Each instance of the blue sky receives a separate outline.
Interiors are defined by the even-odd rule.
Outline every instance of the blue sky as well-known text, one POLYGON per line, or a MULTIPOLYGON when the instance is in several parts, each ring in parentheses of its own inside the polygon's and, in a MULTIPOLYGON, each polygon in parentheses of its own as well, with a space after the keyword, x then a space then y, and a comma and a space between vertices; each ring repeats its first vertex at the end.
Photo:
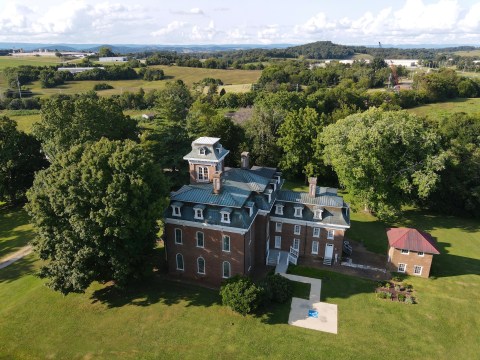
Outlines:
POLYGON ((330 40, 336 43, 374 45, 380 42, 387 44, 480 44, 480 0, 400 0, 394 1, 362 0, 296 0, 292 1, 250 0, 179 0, 175 1, 155 0, 0 0, 0 42, 82 43, 195 44, 252 44, 305 43, 321 40, 330 40))

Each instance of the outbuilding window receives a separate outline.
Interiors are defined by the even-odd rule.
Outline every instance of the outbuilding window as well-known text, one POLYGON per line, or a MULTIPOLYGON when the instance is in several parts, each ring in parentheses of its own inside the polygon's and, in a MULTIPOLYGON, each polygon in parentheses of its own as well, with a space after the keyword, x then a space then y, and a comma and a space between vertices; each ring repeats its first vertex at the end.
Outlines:
POLYGON ((184 262, 183 255, 179 253, 177 254, 176 255, 176 269, 182 271, 184 271, 184 262))
POLYGON ((197 270, 198 274, 205 274, 205 261, 203 257, 199 257, 198 259, 197 257, 197 270))
POLYGON ((231 266, 229 262, 228 261, 224 261, 222 265, 223 274, 222 277, 225 278, 230 278, 231 274, 231 266))

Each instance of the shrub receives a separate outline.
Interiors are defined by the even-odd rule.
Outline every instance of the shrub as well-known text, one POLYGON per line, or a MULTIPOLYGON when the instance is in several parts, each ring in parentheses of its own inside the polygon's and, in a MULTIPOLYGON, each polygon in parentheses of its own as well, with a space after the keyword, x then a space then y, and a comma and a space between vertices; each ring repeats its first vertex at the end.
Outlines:
POLYGON ((404 282, 404 286, 407 291, 410 292, 413 290, 413 285, 405 283, 404 282))
POLYGON ((115 88, 111 85, 106 83, 98 83, 94 85, 93 90, 95 91, 111 89, 115 88))
POLYGON ((254 312, 262 299, 262 289, 258 287, 247 277, 237 275, 227 280, 222 286, 220 290, 220 294, 222 298, 222 304, 231 308, 232 310, 244 315, 254 312))
POLYGON ((400 291, 401 287, 399 284, 396 284, 395 286, 395 290, 398 291, 400 291))
POLYGON ((392 299, 392 293, 388 292, 385 293, 387 299, 392 299))
POLYGON ((292 295, 293 291, 292 285, 290 281, 286 278, 278 274, 274 274, 272 275, 268 275, 266 279, 265 286, 266 290, 270 295, 270 299, 274 302, 280 303, 284 303, 290 299, 292 295))
POLYGON ((398 301, 403 302, 405 302, 406 296, 403 294, 399 294, 398 297, 398 301))
POLYGON ((415 302, 414 303, 414 298, 412 297, 406 297, 405 299, 405 303, 408 304, 414 304, 415 302))
POLYGON ((377 293, 377 298, 384 299, 388 298, 387 297, 387 293, 382 291, 378 292, 377 293))
POLYGON ((401 273, 394 272, 393 271, 391 280, 395 282, 400 282, 404 280, 405 279, 405 275, 401 273))

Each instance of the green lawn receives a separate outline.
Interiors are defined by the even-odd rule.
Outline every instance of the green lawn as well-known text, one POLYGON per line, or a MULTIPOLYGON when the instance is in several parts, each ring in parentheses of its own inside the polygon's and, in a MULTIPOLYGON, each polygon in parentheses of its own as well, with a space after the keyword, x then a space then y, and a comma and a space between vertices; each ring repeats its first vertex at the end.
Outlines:
MULTIPOLYGON (((376 299, 373 293, 375 284, 371 281, 334 273, 297 267, 291 272, 324 279, 322 286, 322 301, 338 304, 339 318, 339 334, 335 335, 303 329, 287 325, 289 304, 272 306, 265 315, 242 317, 221 306, 216 291, 169 281, 158 275, 124 294, 118 294, 106 285, 94 284, 83 294, 63 296, 46 288, 43 281, 32 274, 39 264, 33 254, 0 271, 0 296, 2 303, 0 310, 0 359, 151 359, 166 358, 199 359, 322 359, 379 359, 404 357, 412 359, 475 359, 480 345, 480 317, 477 310, 480 285, 480 225, 478 221, 427 214, 411 210, 405 214, 402 225, 417 226, 432 233, 437 238, 442 254, 434 259, 432 274, 436 277, 428 280, 417 278, 408 280, 416 288, 419 304, 410 306, 376 299)), ((20 211, 0 212, 1 220, 0 245, 31 235, 25 214, 20 211)), ((353 214, 352 229, 359 236, 379 232, 384 225, 365 215, 353 214)), ((308 288, 296 286, 295 296, 306 296, 308 288)), ((371 240, 373 246, 379 246, 378 240, 371 240)))
POLYGON ((28 243, 33 237, 32 227, 28 223, 28 215, 22 209, 7 207, 0 203, 0 258, 18 250, 22 247, 28 244, 28 243))
POLYGON ((480 98, 459 98, 454 100, 446 102, 430 104, 424 105, 407 110, 420 116, 436 118, 458 112, 464 112, 470 114, 476 114, 480 113, 480 98))
POLYGON ((63 61, 55 56, 42 57, 38 56, 39 57, 32 56, 24 57, 2 56, 0 58, 0 71, 7 67, 12 67, 24 65, 38 66, 42 66, 57 65, 63 61))

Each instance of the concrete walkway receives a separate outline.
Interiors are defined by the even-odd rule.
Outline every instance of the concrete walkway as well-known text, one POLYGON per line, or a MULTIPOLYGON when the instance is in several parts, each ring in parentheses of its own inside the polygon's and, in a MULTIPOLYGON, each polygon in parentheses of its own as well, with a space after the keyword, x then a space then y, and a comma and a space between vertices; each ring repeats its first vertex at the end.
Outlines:
POLYGON ((8 266, 22 258, 32 252, 32 246, 28 245, 13 253, 9 255, 8 255, 0 260, 0 269, 4 268, 8 266))
POLYGON ((337 305, 323 302, 320 301, 321 285, 321 280, 317 279, 278 272, 281 275, 293 281, 311 284, 309 300, 293 297, 292 300, 288 323, 291 325, 330 333, 337 334, 338 330, 338 322, 337 305))

